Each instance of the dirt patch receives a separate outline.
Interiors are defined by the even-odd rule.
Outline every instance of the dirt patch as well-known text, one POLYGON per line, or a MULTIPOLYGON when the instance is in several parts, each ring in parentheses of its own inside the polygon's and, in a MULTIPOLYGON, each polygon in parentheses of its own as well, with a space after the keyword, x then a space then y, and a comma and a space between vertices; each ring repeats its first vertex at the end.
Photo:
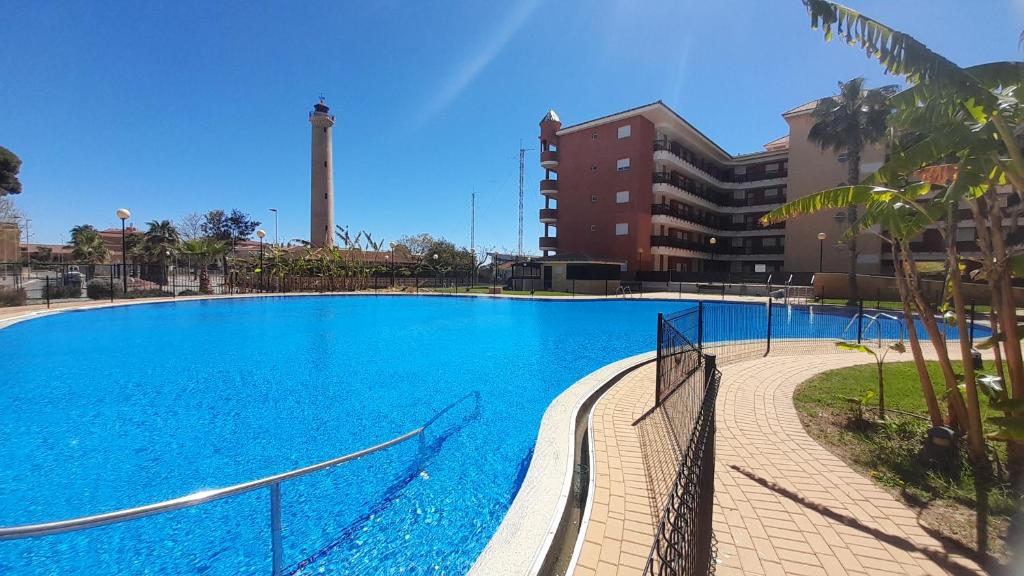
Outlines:
POLYGON ((919 523, 935 537, 961 549, 964 554, 973 557, 991 570, 997 571, 1008 563, 1006 544, 1009 522, 1005 516, 993 516, 989 523, 990 558, 980 558, 973 552, 975 541, 975 512, 971 506, 948 495, 940 495, 926 486, 916 486, 904 481, 890 470, 871 464, 877 460, 877 447, 868 440, 877 431, 872 423, 855 418, 851 411, 845 411, 819 405, 797 402, 797 411, 802 424, 809 435, 855 470, 873 481, 917 513, 919 523))

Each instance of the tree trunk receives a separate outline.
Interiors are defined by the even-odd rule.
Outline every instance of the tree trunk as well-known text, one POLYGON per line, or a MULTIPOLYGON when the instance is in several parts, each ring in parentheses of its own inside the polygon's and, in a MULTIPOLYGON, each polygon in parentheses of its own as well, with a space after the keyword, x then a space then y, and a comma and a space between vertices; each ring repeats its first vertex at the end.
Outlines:
MULTIPOLYGON (((851 234, 848 243, 849 250, 848 295, 847 306, 855 306, 859 298, 859 294, 857 278, 857 238, 858 234, 851 234)), ((847 149, 848 177, 849 186, 854 186, 859 183, 860 173, 861 151, 858 147, 852 146, 847 149)), ((856 204, 851 204, 847 211, 848 225, 853 228, 858 217, 858 212, 856 204)))
POLYGON ((942 413, 935 392, 933 384, 927 369, 910 304, 910 297, 906 282, 904 262, 897 258, 896 244, 894 242, 891 249, 895 270, 898 291, 900 295, 903 307, 904 322, 906 326, 911 350, 922 391, 928 410, 930 420, 933 426, 942 426, 942 413))
MULTIPOLYGON (((948 234, 947 240, 948 270, 957 326, 960 336, 959 341, 965 390, 968 421, 967 437, 976 494, 976 551, 983 556, 988 551, 988 490, 992 473, 984 440, 977 386, 970 343, 966 337, 968 330, 962 287, 962 282, 956 245, 955 231, 951 230, 948 234)), ((955 222, 951 222, 951 228, 955 226, 955 222)))
POLYGON ((884 421, 886 419, 885 408, 884 374, 883 366, 884 356, 878 358, 877 365, 878 379, 879 401, 879 419, 884 421))
POLYGON ((921 292, 913 255, 905 244, 901 244, 901 251, 906 259, 909 276, 908 286, 923 325, 937 355, 945 386, 948 396, 948 409, 950 420, 950 427, 961 431, 967 423, 967 411, 964 400, 959 391, 956 375, 952 367, 945 338, 938 329, 933 309, 927 302, 921 292))

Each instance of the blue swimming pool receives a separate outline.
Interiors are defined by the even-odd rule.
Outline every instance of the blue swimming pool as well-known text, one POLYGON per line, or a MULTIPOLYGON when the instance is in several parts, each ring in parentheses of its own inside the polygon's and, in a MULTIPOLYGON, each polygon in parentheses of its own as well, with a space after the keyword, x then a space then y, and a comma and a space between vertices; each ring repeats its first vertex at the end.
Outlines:
MULTIPOLYGON (((314 574, 465 573, 500 523, 528 466, 540 419, 549 402, 578 378, 616 359, 654 349, 656 313, 678 311, 694 303, 671 301, 546 301, 437 297, 311 296, 180 302, 63 313, 0 329, 0 349, 5 350, 0 406, 0 525, 44 522, 129 507, 250 480, 327 459, 384 441, 421 425, 450 403, 457 401, 423 436, 366 458, 282 485, 285 573, 314 574)), ((262 490, 193 508, 82 532, 0 543, 0 574, 270 574, 269 495, 262 490)), ((775 328, 788 337, 826 337, 804 308, 777 315, 775 328)), ((708 311, 723 316, 744 308, 715 303, 708 311)))

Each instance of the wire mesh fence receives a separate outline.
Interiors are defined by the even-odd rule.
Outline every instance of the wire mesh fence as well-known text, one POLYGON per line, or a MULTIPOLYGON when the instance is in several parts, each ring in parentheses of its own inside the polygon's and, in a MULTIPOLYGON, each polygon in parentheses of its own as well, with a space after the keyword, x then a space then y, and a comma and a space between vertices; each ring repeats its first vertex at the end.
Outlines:
POLYGON ((721 378, 713 355, 706 355, 683 332, 697 328, 699 308, 685 311, 668 319, 659 315, 658 325, 657 376, 657 405, 681 457, 675 476, 668 488, 661 517, 643 574, 664 576, 673 575, 705 575, 713 572, 714 564, 713 529, 715 422, 715 401, 721 378))

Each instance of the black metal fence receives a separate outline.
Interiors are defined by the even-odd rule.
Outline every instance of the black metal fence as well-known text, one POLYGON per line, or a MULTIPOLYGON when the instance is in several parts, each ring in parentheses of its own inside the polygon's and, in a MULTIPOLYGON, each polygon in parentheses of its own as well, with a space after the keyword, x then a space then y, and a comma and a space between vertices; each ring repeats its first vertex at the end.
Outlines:
MULTIPOLYGON (((842 351, 834 343, 841 340, 880 345, 907 339, 905 319, 901 311, 865 307, 865 301, 856 306, 781 304, 768 298, 761 302, 749 303, 702 301, 675 314, 658 316, 657 363, 655 386, 656 409, 662 412, 679 463, 675 477, 667 491, 662 515, 644 573, 661 576, 708 574, 714 571, 713 509, 715 433, 715 402, 721 380, 717 363, 769 355, 773 350, 810 347, 815 354, 842 351)), ((974 305, 969 308, 968 333, 962 336, 971 339, 987 335, 988 329, 976 325, 974 305)), ((954 326, 937 316, 936 324, 945 341, 954 341, 962 337, 954 326)), ((919 317, 913 319, 923 342, 928 339, 919 317)))
POLYGON ((657 406, 664 411, 675 443, 682 456, 674 479, 670 487, 644 573, 652 575, 705 575, 714 572, 715 558, 713 534, 715 423, 715 403, 722 375, 717 369, 715 356, 704 354, 696 343, 685 335, 700 327, 698 312, 691 310, 666 318, 659 314, 656 389, 657 406))
POLYGON ((171 256, 163 263, 94 264, 82 263, 0 263, 0 305, 37 304, 74 301, 133 299, 137 298, 260 293, 317 292, 396 289, 403 290, 465 291, 472 286, 479 286, 477 272, 470 270, 455 271, 423 269, 398 271, 382 267, 372 273, 345 276, 325 274, 266 272, 249 263, 206 262, 183 256, 171 256))

